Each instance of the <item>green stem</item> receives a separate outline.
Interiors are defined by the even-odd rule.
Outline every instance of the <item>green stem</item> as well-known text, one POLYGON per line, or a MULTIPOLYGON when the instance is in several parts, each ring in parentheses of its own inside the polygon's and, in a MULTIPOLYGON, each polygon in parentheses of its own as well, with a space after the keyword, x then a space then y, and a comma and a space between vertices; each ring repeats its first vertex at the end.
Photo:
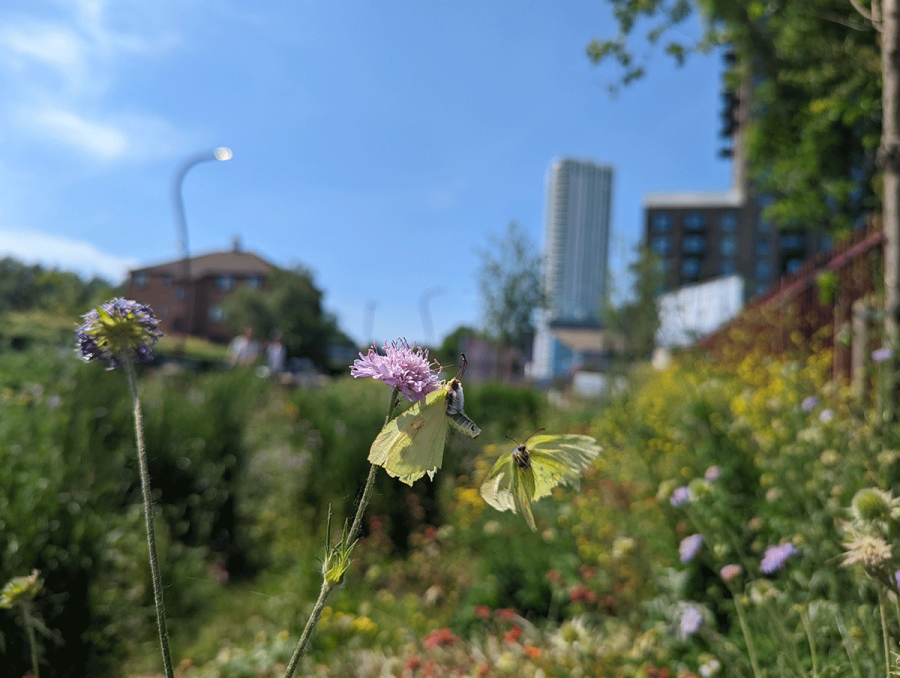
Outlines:
POLYGON ((876 584, 878 589, 879 603, 882 631, 886 666, 886 674, 887 678, 891 678, 891 667, 888 630, 886 608, 882 586, 880 583, 876 584))
POLYGON ((808 619, 807 619, 805 611, 801 611, 801 619, 807 638, 812 659, 812 664, 813 678, 818 678, 818 667, 817 648, 810 624, 808 619))
POLYGON ((174 678, 174 674, 168 640, 168 635, 161 580, 152 515, 149 471, 143 433, 142 411, 138 394, 136 376, 134 366, 130 359, 125 359, 125 367, 134 406, 134 416, 138 457, 149 555, 156 613, 166 678, 174 678))
POLYGON ((743 636, 746 644, 753 674, 755 678, 760 678, 761 674, 758 666, 754 647, 752 639, 745 617, 742 605, 739 598, 740 594, 733 591, 733 598, 743 636))
MULTIPOLYGON (((320 618, 323 609, 333 589, 323 577, 323 581, 318 598, 312 610, 300 639, 292 655, 286 670, 285 678, 292 678, 301 659, 306 651, 314 629, 320 618)), ((352 545, 361 531, 362 519, 371 493, 378 466, 371 465, 365 486, 359 500, 355 516, 347 538, 347 543, 352 545)), ((393 414, 399 401, 400 391, 396 386, 392 391, 385 423, 386 424, 393 418, 393 414)), ((327 540, 331 540, 331 535, 326 535, 327 540)))
POLYGON ((25 629, 30 651, 32 668, 35 678, 40 678, 36 638, 35 636, 33 622, 28 608, 28 604, 24 604, 22 608, 25 629))

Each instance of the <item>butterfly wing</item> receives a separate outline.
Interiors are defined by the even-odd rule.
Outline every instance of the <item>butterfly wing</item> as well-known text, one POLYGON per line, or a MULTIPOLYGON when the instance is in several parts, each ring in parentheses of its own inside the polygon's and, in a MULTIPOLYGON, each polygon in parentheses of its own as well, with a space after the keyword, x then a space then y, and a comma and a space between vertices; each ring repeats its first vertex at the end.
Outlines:
POLYGON ((447 391, 442 388, 434 391, 386 424, 371 446, 368 460, 373 464, 384 467, 388 474, 409 485, 427 473, 432 477, 437 468, 441 467, 449 420, 445 415, 447 403, 447 391))
POLYGON ((578 489, 580 485, 580 475, 593 461, 599 455, 601 448, 592 437, 574 434, 533 436, 526 444, 530 453, 531 467, 534 471, 535 486, 531 499, 536 500, 549 495, 554 487, 562 484, 578 489))
POLYGON ((530 505, 535 486, 535 476, 531 469, 521 469, 515 462, 512 454, 503 453, 497 461, 488 477, 481 486, 480 493, 483 499, 490 505, 500 511, 509 510, 523 515, 531 528, 536 531, 536 526, 530 505))

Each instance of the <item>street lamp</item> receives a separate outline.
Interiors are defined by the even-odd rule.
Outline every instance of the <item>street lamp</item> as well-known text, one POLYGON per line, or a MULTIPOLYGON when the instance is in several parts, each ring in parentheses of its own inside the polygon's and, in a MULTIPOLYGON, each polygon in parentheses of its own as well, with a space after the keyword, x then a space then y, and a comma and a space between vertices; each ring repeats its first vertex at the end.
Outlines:
POLYGON ((426 341, 430 342, 434 341, 434 329, 429 304, 432 298, 446 292, 444 287, 438 286, 426 290, 421 294, 419 302, 420 314, 426 341))
POLYGON ((183 269, 185 296, 186 320, 185 335, 191 334, 193 329, 193 300, 187 225, 182 194, 182 185, 186 174, 194 166, 203 162, 212 161, 229 161, 233 156, 231 149, 226 147, 219 147, 212 150, 197 153, 186 158, 178 167, 173 176, 171 188, 171 194, 179 237, 180 247, 183 257, 183 269))

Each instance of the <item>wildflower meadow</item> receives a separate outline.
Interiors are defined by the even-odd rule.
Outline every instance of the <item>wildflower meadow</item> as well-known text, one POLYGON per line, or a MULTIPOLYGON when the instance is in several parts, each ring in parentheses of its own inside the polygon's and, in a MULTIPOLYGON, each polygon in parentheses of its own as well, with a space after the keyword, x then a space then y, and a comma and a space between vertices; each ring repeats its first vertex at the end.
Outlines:
POLYGON ((466 381, 464 355, 457 365, 438 365, 426 349, 399 339, 366 350, 341 376, 314 388, 295 389, 241 368, 189 372, 153 360, 160 329, 150 309, 123 299, 89 310, 68 348, 49 337, 0 354, 0 457, 5 472, 0 512, 0 676, 75 676, 476 676, 749 677, 894 675, 899 649, 900 498, 893 496, 900 467, 900 430, 875 404, 882 353, 872 355, 873 381, 864 395, 832 380, 829 350, 778 360, 754 353, 726 366, 699 354, 683 354, 664 370, 632 365, 620 391, 601 400, 553 399, 535 390, 466 381))

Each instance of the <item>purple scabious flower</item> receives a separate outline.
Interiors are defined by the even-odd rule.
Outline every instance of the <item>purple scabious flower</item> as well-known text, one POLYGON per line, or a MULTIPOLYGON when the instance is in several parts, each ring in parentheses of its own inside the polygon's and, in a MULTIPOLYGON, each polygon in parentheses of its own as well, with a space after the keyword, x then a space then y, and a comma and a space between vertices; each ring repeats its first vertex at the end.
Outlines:
POLYGON ((691 498, 690 489, 686 486, 681 486, 674 490, 670 498, 670 504, 676 508, 680 507, 688 503, 691 498))
POLYGON ((694 534, 683 539, 679 545, 679 554, 681 562, 685 564, 689 563, 694 559, 704 543, 704 537, 700 534, 694 534))
POLYGON ((360 358, 355 361, 350 368, 353 378, 368 377, 383 381, 390 386, 398 388, 411 403, 421 400, 429 393, 437 389, 440 384, 438 377, 441 367, 437 362, 428 362, 428 350, 420 346, 411 347, 405 338, 389 343, 385 342, 383 348, 385 355, 380 355, 375 345, 369 349, 366 355, 360 354, 360 358))
POLYGON ((85 323, 76 331, 78 350, 84 361, 103 360, 109 363, 108 369, 119 367, 128 362, 149 362, 152 358, 152 348, 163 334, 159 329, 159 322, 150 307, 131 300, 117 298, 96 307, 82 316, 85 323))
POLYGON ((801 404, 801 408, 803 412, 809 412, 816 408, 820 402, 818 396, 808 396, 803 400, 801 404))
POLYGON ((771 574, 783 568, 787 560, 793 556, 799 554, 799 551, 792 543, 788 542, 783 544, 775 545, 767 547, 761 562, 760 569, 764 574, 771 574))
POLYGON ((886 361, 892 358, 894 354, 893 350, 887 347, 884 347, 873 350, 871 354, 872 360, 876 363, 881 363, 886 361))
POLYGON ((827 408, 820 413, 819 418, 822 423, 828 423, 833 420, 835 415, 833 409, 827 408))
POLYGON ((704 477, 706 481, 710 482, 714 482, 718 480, 721 476, 721 468, 717 465, 713 465, 708 468, 705 472, 704 477))
POLYGON ((682 612, 679 624, 681 632, 684 637, 689 637, 698 631, 703 621, 703 618, 699 610, 693 606, 687 606, 682 612))

